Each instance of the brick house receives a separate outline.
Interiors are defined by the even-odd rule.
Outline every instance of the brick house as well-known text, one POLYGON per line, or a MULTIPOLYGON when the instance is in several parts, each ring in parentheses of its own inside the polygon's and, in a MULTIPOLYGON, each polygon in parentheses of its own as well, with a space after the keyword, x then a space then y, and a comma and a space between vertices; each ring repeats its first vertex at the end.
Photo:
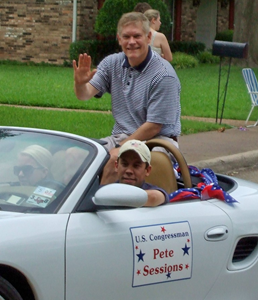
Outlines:
MULTIPOLYGON (((23 61, 46 62, 58 64, 62 64, 64 60, 69 60, 69 47, 72 41, 74 20, 73 16, 74 4, 74 0, 61 0, 57 1, 53 0, 0 0, 0 60, 10 59, 11 60, 23 61)), ((97 0, 82 0, 77 3, 76 35, 78 40, 86 38, 95 39, 95 34, 93 28, 96 16, 98 11, 97 0)))
POLYGON ((220 32, 225 30, 234 28, 234 0, 174 0, 174 9, 173 28, 174 40, 189 41, 197 41, 205 43, 206 48, 210 49, 217 32, 220 32))
MULTIPOLYGON (((46 62, 56 64, 62 64, 65 60, 69 61, 69 47, 72 41, 86 39, 95 39, 94 25, 98 10, 102 7, 104 0, 6 0, 0 0, 0 60, 8 60, 6 59, 21 61, 46 62)), ((227 29, 233 29, 234 11, 234 0, 165 0, 170 8, 173 25, 173 29, 171 35, 171 40, 192 41, 200 41, 205 43, 208 49, 210 48, 217 32, 227 29)))

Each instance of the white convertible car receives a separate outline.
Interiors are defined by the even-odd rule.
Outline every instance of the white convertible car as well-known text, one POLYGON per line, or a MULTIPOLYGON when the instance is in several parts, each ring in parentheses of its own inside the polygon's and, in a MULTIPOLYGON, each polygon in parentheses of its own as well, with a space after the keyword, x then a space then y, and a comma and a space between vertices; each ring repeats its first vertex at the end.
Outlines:
MULTIPOLYGON (((250 182, 217 174, 218 184, 228 195, 238 201, 230 203, 214 198, 181 200, 150 208, 142 207, 147 197, 146 192, 136 187, 120 184, 110 184, 99 189, 102 170, 110 156, 100 141, 61 132, 23 128, 0 127, 0 299, 11 300, 93 300, 170 299, 185 300, 258 299, 258 185, 250 182)), ((200 178, 189 174, 189 168, 180 152, 176 149, 159 140, 152 140, 147 143, 151 150, 156 144, 165 147, 173 154, 179 164, 181 176, 177 180, 169 162, 162 166, 164 157, 153 155, 153 173, 150 181, 162 186, 172 195, 175 191, 199 186, 200 178)))

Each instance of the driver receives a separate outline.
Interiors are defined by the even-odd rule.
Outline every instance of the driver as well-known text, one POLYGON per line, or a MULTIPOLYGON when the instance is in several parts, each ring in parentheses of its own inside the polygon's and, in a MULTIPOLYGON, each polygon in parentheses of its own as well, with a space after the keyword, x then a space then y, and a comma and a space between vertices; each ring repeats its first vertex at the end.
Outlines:
POLYGON ((169 197, 167 193, 162 189, 154 185, 145 182, 145 178, 150 175, 151 169, 151 156, 149 148, 145 144, 145 143, 138 140, 129 140, 123 144, 119 150, 117 162, 116 160, 115 165, 115 169, 118 175, 118 182, 121 183, 133 185, 140 188, 145 189, 148 195, 148 199, 144 206, 156 206, 165 203, 169 201, 169 197))
POLYGON ((18 161, 16 166, 14 166, 14 174, 18 177, 20 185, 25 186, 25 185, 34 186, 43 185, 44 187, 44 182, 46 182, 53 179, 50 170, 52 163, 52 156, 50 152, 45 148, 41 146, 37 145, 30 145, 21 152, 19 153, 18 157, 18 161))

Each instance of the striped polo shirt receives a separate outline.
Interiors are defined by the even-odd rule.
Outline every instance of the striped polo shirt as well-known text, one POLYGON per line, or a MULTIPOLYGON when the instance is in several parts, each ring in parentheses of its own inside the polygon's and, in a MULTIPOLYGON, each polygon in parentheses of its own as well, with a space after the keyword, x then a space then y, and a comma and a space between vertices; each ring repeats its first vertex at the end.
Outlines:
POLYGON ((180 117, 181 113, 180 98, 180 92, 181 88, 179 80, 174 69, 171 64, 162 58, 149 47, 149 51, 147 57, 139 66, 135 67, 130 66, 127 58, 123 52, 110 55, 103 59, 97 67, 97 72, 91 80, 90 84, 100 91, 100 95, 107 92, 111 94, 112 104, 112 113, 115 120, 115 124, 112 131, 112 135, 124 133, 130 135, 136 131, 144 122, 149 122, 163 124, 160 134, 168 137, 173 136, 179 136, 181 132, 181 126, 180 117))

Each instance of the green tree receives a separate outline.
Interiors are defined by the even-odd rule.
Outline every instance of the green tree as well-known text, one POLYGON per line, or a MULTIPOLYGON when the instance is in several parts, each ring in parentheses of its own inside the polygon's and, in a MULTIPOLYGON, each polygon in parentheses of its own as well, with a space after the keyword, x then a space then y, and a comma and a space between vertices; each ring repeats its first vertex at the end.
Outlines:
MULTIPOLYGON (((106 37, 115 37, 117 30, 117 24, 119 20, 123 13, 126 13, 132 11, 137 3, 141 1, 135 0, 106 0, 103 6, 100 10, 97 16, 95 24, 95 31, 99 34, 106 37)), ((170 33, 171 27, 171 18, 169 13, 168 8, 165 3, 161 0, 148 0, 143 2, 149 3, 152 8, 157 10, 160 12, 161 20, 162 24, 160 30, 163 33, 168 37, 170 33)))

